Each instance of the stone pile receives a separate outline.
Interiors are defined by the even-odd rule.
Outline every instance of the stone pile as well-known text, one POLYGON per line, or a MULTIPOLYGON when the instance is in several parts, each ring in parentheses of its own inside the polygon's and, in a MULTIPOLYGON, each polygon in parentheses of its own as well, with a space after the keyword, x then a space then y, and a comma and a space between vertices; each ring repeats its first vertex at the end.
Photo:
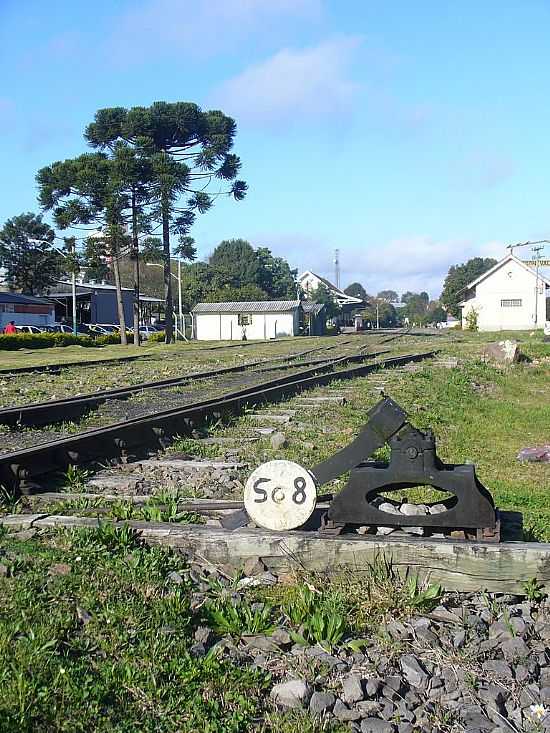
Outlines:
MULTIPOLYGON (((283 619, 272 633, 233 637, 216 637, 212 629, 202 626, 197 630, 191 654, 202 656, 217 645, 217 653, 243 665, 249 665, 271 673, 273 681, 270 697, 271 705, 279 709, 298 709, 323 723, 323 730, 330 731, 333 725, 347 726, 355 733, 451 733, 462 731, 470 733, 550 732, 550 604, 549 600, 536 602, 515 595, 456 593, 445 596, 432 612, 396 619, 391 617, 354 646, 352 635, 331 648, 294 643, 283 619)), ((237 586, 213 570, 191 571, 198 582, 191 605, 198 610, 203 606, 209 585, 204 579, 209 573, 227 587, 235 604, 243 600, 248 584, 255 587, 277 583, 277 578, 262 567, 261 562, 250 563, 249 572, 237 586)), ((260 611, 264 604, 255 601, 252 606, 260 611)))

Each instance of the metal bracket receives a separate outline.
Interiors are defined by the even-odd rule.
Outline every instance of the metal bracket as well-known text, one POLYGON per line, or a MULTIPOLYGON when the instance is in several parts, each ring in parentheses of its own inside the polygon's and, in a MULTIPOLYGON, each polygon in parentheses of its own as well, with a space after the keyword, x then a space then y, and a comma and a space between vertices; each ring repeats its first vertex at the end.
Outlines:
POLYGON ((490 493, 478 480, 473 465, 444 464, 436 455, 436 442, 432 431, 422 432, 407 422, 406 413, 392 399, 384 398, 369 413, 369 420, 357 438, 349 445, 326 461, 313 468, 312 472, 320 485, 332 480, 350 470, 349 481, 343 490, 335 496, 328 510, 328 521, 334 525, 345 524, 399 527, 415 526, 448 529, 494 529, 496 525, 495 507, 490 493), (382 511, 371 502, 382 492, 393 492, 425 485, 454 494, 451 498, 439 503, 445 505, 445 511, 434 514, 412 515, 382 511), (388 442, 391 450, 390 462, 367 461, 373 452, 388 442))

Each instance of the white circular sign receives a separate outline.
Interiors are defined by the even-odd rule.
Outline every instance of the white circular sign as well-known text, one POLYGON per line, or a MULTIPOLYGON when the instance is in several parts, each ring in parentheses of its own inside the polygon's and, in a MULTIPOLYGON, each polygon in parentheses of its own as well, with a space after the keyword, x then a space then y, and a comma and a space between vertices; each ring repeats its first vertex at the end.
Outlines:
POLYGON ((244 497, 245 508, 251 519, 258 525, 270 530, 285 530, 297 528, 307 521, 315 508, 317 493, 315 481, 311 473, 297 463, 285 460, 273 460, 263 464, 252 473, 245 486, 244 497))

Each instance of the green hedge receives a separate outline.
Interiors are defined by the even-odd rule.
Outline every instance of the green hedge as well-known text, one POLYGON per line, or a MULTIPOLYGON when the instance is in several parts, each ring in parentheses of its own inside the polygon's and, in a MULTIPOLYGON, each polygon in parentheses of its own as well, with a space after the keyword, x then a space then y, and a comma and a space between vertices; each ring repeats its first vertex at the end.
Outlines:
POLYGON ((154 333, 150 335, 148 341, 151 342, 164 342, 165 340, 165 333, 163 330, 162 332, 154 333))
POLYGON ((15 350, 23 348, 31 349, 35 349, 76 345, 87 347, 101 346, 120 343, 120 336, 117 334, 112 334, 101 336, 95 339, 89 336, 76 336, 72 334, 64 333, 42 333, 38 334, 22 333, 14 335, 0 334, 0 350, 15 350))

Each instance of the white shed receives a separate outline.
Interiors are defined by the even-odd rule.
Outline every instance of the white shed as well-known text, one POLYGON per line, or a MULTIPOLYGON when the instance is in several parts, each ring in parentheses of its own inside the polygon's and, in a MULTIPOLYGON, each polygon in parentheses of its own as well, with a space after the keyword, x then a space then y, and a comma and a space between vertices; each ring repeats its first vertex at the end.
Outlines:
POLYGON ((544 328, 545 322, 549 317, 547 311, 548 297, 550 293, 550 280, 541 272, 537 273, 535 268, 523 262, 513 255, 509 254, 467 286, 465 299, 461 303, 463 328, 467 325, 468 314, 473 310, 477 313, 477 327, 480 331, 527 330, 535 328, 544 328))
POLYGON ((199 303, 192 309, 194 338, 198 340, 264 340, 298 335, 302 312, 299 300, 289 301, 229 302, 215 303, 199 303))

